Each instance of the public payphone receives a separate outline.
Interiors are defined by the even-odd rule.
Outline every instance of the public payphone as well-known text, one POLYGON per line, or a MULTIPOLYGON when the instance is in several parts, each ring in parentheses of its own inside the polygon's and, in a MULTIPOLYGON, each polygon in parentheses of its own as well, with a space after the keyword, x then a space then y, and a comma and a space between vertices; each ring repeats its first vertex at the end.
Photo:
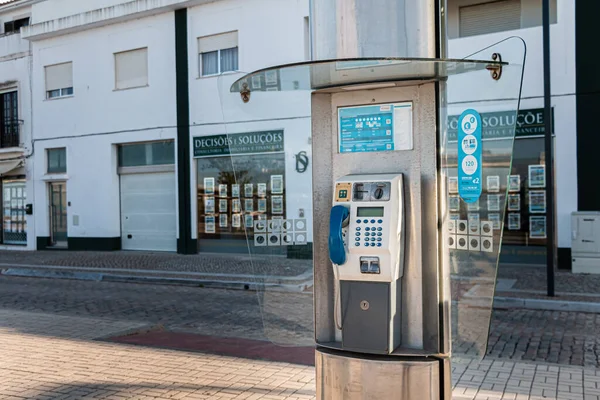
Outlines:
POLYGON ((401 332, 399 303, 401 286, 398 281, 403 275, 404 258, 403 175, 349 175, 336 181, 329 230, 329 254, 333 265, 336 284, 336 326, 342 333, 342 347, 347 350, 370 353, 390 354, 399 346, 401 332))

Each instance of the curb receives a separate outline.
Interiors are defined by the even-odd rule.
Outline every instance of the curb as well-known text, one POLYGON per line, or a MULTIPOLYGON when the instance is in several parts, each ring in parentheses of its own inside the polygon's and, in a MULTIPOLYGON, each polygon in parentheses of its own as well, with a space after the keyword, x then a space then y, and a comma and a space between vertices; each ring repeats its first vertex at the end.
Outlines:
POLYGON ((596 313, 600 313, 600 303, 582 302, 547 300, 522 298, 494 297, 493 309, 527 309, 534 310, 557 311, 573 312, 596 313))
POLYGON ((184 286, 218 289, 263 291, 267 288, 272 291, 293 292, 306 292, 308 284, 274 284, 243 281, 228 281, 204 279, 175 278, 156 276, 157 277, 143 276, 135 276, 73 271, 43 270, 16 268, 7 268, 0 271, 0 275, 18 277, 22 277, 75 280, 116 282, 125 283, 151 284, 184 286))

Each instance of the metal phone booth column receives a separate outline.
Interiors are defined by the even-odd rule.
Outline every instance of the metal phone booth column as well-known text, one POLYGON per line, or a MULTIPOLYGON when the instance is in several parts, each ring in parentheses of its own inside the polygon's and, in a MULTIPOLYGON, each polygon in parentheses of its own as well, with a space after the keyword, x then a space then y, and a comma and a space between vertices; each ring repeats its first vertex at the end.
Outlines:
MULTIPOLYGON (((525 52, 522 40, 513 37, 457 60, 440 58, 445 49, 444 16, 437 1, 382 0, 375 3, 350 0, 313 0, 311 5, 313 61, 266 68, 222 83, 228 93, 221 99, 225 120, 231 121, 231 129, 239 129, 239 122, 253 113, 256 127, 270 119, 279 125, 303 99, 310 102, 312 181, 314 287, 314 333, 316 345, 316 381, 319 400, 377 399, 451 399, 451 354, 462 357, 484 357, 487 343, 510 171, 525 52), (505 111, 514 129, 497 141, 486 113, 505 111)), ((272 335, 278 321, 268 319, 275 311, 263 313, 267 329, 272 335)), ((251 250, 256 231, 246 231, 251 250)), ((290 336, 271 338, 279 344, 290 336)), ((270 300, 263 294, 262 306, 270 300)))

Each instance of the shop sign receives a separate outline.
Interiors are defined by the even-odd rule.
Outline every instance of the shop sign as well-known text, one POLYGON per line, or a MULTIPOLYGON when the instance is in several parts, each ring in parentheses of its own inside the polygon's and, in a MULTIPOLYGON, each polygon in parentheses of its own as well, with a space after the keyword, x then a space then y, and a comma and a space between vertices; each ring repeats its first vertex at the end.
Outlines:
POLYGON ((227 134, 197 137, 193 138, 194 158, 234 155, 279 152, 284 150, 284 130, 271 130, 273 131, 252 132, 233 134, 227 134))
MULTIPOLYGON (((513 130, 515 131, 515 137, 538 136, 543 136, 545 132, 544 111, 543 107, 538 109, 520 110, 517 116, 514 111, 508 111, 485 113, 481 113, 482 123, 482 136, 483 140, 508 138, 512 138, 513 130)), ((448 116, 448 141, 453 142, 457 141, 459 124, 459 116, 448 116)), ((554 115, 554 109, 552 109, 552 115, 554 115)))

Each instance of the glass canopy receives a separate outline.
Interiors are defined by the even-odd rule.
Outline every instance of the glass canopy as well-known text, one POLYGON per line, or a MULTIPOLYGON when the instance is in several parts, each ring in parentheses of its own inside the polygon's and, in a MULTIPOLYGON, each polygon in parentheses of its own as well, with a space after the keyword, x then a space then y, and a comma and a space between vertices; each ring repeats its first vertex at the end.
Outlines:
POLYGON ((360 59, 326 60, 283 65, 255 71, 234 82, 231 88, 231 92, 238 92, 246 88, 251 91, 321 90, 352 85, 376 85, 371 88, 385 87, 386 83, 409 81, 427 81, 444 80, 450 76, 489 69, 498 69, 509 64, 499 61, 442 59, 388 58, 362 58, 360 59), (265 82, 264 85, 255 84, 259 82, 265 82))
MULTIPOLYGON (((514 133, 521 92, 525 47, 521 38, 510 38, 475 53, 465 60, 416 59, 346 59, 284 65, 248 73, 225 74, 214 80, 202 80, 202 89, 209 90, 216 85, 220 95, 220 103, 205 103, 194 127, 194 153, 198 169, 199 235, 206 239, 225 241, 247 255, 247 270, 257 293, 265 339, 291 350, 310 347, 316 342, 334 347, 340 333, 333 324, 334 318, 323 318, 330 326, 313 319, 313 307, 331 317, 337 302, 322 294, 333 287, 333 278, 312 280, 316 269, 325 265, 313 266, 313 249, 322 251, 325 245, 312 235, 324 226, 313 203, 313 158, 321 154, 313 146, 312 118, 332 118, 331 131, 335 138, 337 130, 336 113, 331 104, 316 107, 311 102, 313 92, 338 92, 389 88, 390 98, 402 97, 408 88, 435 81, 441 82, 441 95, 437 104, 438 128, 414 134, 437 134, 438 168, 438 232, 440 244, 439 288, 422 285, 410 291, 418 298, 433 297, 446 308, 440 318, 451 321, 439 329, 440 343, 444 343, 451 335, 453 352, 480 358, 486 354, 504 222, 511 217, 505 211, 509 193, 514 133), (481 157, 483 189, 478 202, 465 202, 456 189, 460 167, 456 120, 468 109, 476 110, 483 119, 481 157), (504 113, 506 122, 500 130, 491 118, 499 112, 504 113), (251 97, 249 102, 240 100, 240 92, 251 97), (507 62, 501 62, 497 53, 507 62)), ((406 309, 406 324, 401 335, 407 338, 394 354, 403 355, 423 354, 428 355, 447 354, 450 350, 445 345, 424 345, 416 310, 406 309)), ((405 267, 419 275, 422 269, 436 266, 414 265, 405 267)), ((425 229, 419 219, 412 228, 425 229)))

